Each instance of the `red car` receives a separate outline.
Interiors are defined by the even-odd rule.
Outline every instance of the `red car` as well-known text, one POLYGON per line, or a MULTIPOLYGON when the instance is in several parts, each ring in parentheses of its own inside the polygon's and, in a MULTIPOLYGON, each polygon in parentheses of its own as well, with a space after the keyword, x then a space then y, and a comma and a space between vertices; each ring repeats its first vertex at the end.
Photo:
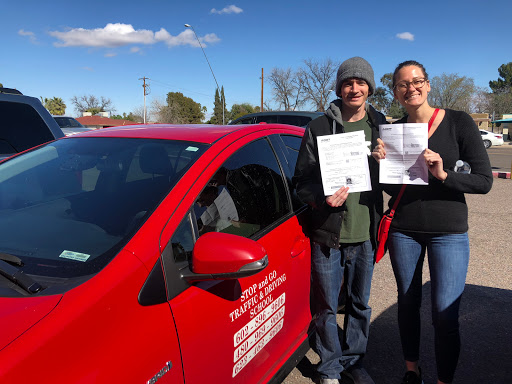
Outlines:
POLYGON ((0 383, 263 383, 282 380, 309 348, 310 304, 310 247, 300 222, 305 210, 292 189, 291 178, 304 129, 285 125, 267 124, 249 126, 179 126, 159 125, 110 128, 63 138, 11 158, 0 165, 0 383))

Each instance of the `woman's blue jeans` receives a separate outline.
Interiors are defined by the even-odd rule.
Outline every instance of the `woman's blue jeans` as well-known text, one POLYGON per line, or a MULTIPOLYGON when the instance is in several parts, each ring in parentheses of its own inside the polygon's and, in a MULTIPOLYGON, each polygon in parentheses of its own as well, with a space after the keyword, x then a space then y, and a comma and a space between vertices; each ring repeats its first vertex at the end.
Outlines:
POLYGON ((313 302, 315 310, 316 339, 313 346, 321 360, 317 368, 320 378, 340 378, 340 374, 344 369, 353 364, 365 354, 368 338, 371 313, 371 309, 368 304, 374 265, 374 253, 369 240, 361 243, 343 244, 339 251, 316 243, 312 243, 312 282, 313 302), (336 317, 341 286, 343 281, 346 293, 345 314, 343 336, 339 336, 336 317))
POLYGON ((437 235, 391 231, 388 238, 389 252, 397 284, 398 294, 398 322, 403 352, 405 360, 414 362, 419 360, 420 333, 420 311, 422 295, 422 272, 425 255, 427 251, 431 283, 432 318, 435 334, 435 349, 438 379, 444 382, 452 382, 460 352, 459 315, 459 308, 462 294, 464 290, 469 260, 469 242, 467 233, 437 235))

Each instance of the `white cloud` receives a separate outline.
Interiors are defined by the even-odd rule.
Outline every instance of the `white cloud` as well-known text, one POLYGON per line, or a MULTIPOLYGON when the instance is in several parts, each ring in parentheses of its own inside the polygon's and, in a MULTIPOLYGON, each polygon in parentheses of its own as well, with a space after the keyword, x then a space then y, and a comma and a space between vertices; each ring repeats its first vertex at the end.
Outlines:
POLYGON ((82 69, 90 72, 92 72, 95 70, 91 67, 82 67, 82 69))
POLYGON ((107 53, 103 56, 106 57, 113 57, 117 56, 117 53, 110 52, 108 53, 107 53))
POLYGON ((18 32, 19 35, 22 36, 26 36, 29 38, 30 42, 36 44, 37 42, 37 40, 34 33, 29 31, 26 31, 22 29, 21 28, 18 32))
MULTIPOLYGON (((187 29, 176 36, 172 35, 163 28, 156 32, 149 30, 135 30, 131 24, 109 23, 103 28, 90 29, 78 28, 74 28, 67 31, 52 31, 48 33, 60 41, 53 44, 58 47, 69 47, 73 46, 92 47, 102 47, 111 48, 134 44, 145 45, 149 45, 161 42, 165 43, 169 47, 184 45, 199 46, 195 37, 193 31, 187 29)), ((214 34, 208 34, 199 39, 203 42, 214 43, 221 40, 214 34)))
POLYGON ((141 52, 141 51, 140 47, 133 47, 131 48, 130 49, 130 53, 137 53, 141 52))
POLYGON ((243 12, 244 11, 240 8, 234 5, 230 5, 220 10, 214 9, 216 8, 211 9, 210 13, 215 14, 231 14, 233 13, 238 14, 243 12))
POLYGON ((395 36, 398 37, 400 39, 412 41, 414 41, 414 35, 409 32, 402 32, 404 33, 399 33, 395 36))

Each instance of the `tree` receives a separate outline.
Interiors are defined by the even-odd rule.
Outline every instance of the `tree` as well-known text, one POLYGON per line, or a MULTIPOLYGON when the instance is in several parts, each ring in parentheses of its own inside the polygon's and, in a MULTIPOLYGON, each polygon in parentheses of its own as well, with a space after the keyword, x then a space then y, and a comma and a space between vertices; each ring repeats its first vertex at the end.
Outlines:
POLYGON ((385 114, 387 114, 389 109, 390 101, 390 100, 385 88, 381 87, 377 87, 374 93, 370 96, 368 101, 370 102, 375 109, 385 114))
POLYGON ((385 114, 397 119, 402 117, 406 114, 405 110, 394 97, 393 86, 393 73, 386 73, 381 77, 380 81, 384 87, 377 87, 373 95, 369 97, 369 102, 378 110, 385 114))
POLYGON ((489 86, 493 92, 488 94, 487 98, 489 105, 488 111, 493 113, 497 119, 497 115, 502 115, 506 113, 510 113, 512 110, 512 62, 501 65, 498 69, 500 77, 495 81, 490 81, 489 86))
POLYGON ((84 95, 79 97, 73 96, 71 100, 76 110, 79 114, 83 114, 83 112, 90 112, 95 115, 101 112, 109 112, 113 114, 116 111, 112 104, 112 101, 108 98, 101 96, 99 100, 95 95, 84 95))
POLYGON ((260 107, 258 106, 255 107, 248 103, 243 103, 241 104, 233 104, 229 113, 229 120, 231 121, 243 116, 247 114, 258 112, 260 111, 260 107))
POLYGON ((40 97, 42 103, 47 110, 53 115, 65 115, 66 105, 62 99, 63 98, 54 97, 51 99, 40 97))
POLYGON ((217 87, 215 93, 214 105, 213 114, 210 119, 210 123, 212 124, 216 124, 217 125, 222 124, 222 104, 220 96, 219 90, 217 87))
POLYGON ((329 91, 335 89, 335 75, 339 65, 329 58, 322 61, 315 61, 311 59, 304 60, 304 66, 299 71, 299 78, 304 87, 305 99, 314 105, 315 110, 320 111, 325 111, 328 103, 328 99, 329 91))
POLYGON ((123 111, 123 115, 112 115, 111 118, 114 119, 126 120, 136 122, 138 122, 138 116, 134 115, 131 111, 128 115, 124 112, 123 111))
POLYGON ((267 81, 272 87, 273 100, 278 104, 278 108, 287 111, 293 111, 303 106, 305 102, 304 86, 303 85, 302 80, 298 74, 292 72, 292 68, 283 69, 273 68, 270 75, 267 79, 267 81))
POLYGON ((163 104, 157 105, 159 120, 160 123, 183 124, 194 124, 201 123, 204 118, 204 114, 206 111, 206 107, 202 107, 199 103, 194 102, 193 99, 186 97, 180 92, 169 92, 167 95, 167 105, 163 104))
POLYGON ((224 89, 222 85, 220 92, 218 88, 216 89, 214 103, 214 107, 213 114, 208 122, 211 124, 215 124, 219 125, 227 122, 228 118, 228 112, 225 107, 225 102, 224 89))
POLYGON ((489 86, 494 93, 512 93, 512 62, 508 62, 510 63, 503 64, 498 68, 498 72, 500 76, 496 81, 490 81, 489 86))
POLYGON ((440 76, 436 76, 430 80, 431 90, 429 95, 430 103, 433 107, 455 109, 471 113, 472 101, 477 89, 476 89, 473 79, 465 76, 460 77, 458 74, 446 74, 444 73, 440 76))

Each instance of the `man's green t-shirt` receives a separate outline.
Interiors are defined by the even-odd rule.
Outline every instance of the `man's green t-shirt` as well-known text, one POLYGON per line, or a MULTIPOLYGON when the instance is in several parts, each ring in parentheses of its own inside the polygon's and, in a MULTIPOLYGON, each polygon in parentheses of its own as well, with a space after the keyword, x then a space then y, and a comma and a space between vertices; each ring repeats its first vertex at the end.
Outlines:
MULTIPOLYGON (((370 213, 369 204, 371 191, 366 192, 359 192, 349 193, 348 197, 345 204, 347 209, 345 213, 340 232, 340 243, 352 243, 363 242, 370 239, 370 213)), ((347 122, 343 121, 345 132, 364 131, 367 144, 371 143, 371 123, 366 113, 364 118, 355 122, 347 122)))

